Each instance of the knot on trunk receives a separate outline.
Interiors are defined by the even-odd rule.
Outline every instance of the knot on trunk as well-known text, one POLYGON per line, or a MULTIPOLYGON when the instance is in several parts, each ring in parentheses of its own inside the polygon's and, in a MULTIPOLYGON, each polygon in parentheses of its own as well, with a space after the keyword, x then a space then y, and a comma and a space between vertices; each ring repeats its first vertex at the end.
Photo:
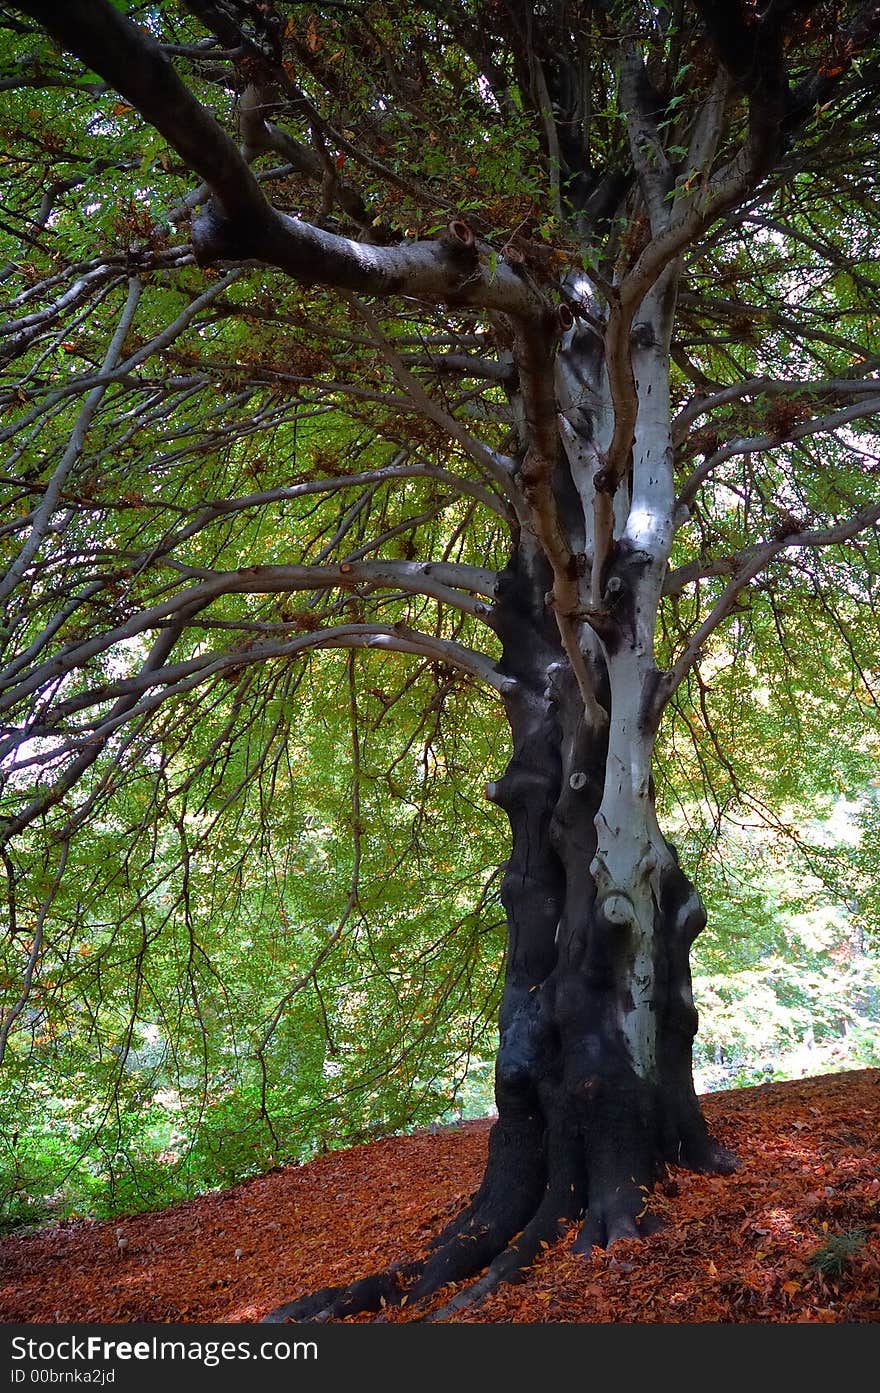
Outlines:
POLYGON ((635 324, 632 329, 631 334, 631 343, 634 347, 646 349, 657 345, 657 340, 653 327, 648 323, 643 321, 635 324))
POLYGON ((613 891, 601 900, 598 907, 606 922, 617 928, 633 931, 638 928, 638 918, 632 900, 624 893, 620 891, 613 891))
POLYGON ((674 933, 689 947, 706 926, 707 918, 706 911, 701 897, 694 887, 690 887, 688 895, 676 910, 672 925, 674 933))
POLYGON ((573 312, 566 303, 562 302, 556 307, 555 316, 555 321, 552 326, 557 336, 562 336, 573 328, 575 321, 573 312))
POLYGON ((202 266, 211 264, 220 260, 237 260, 247 255, 247 248, 239 231, 216 202, 211 201, 191 221, 191 236, 196 262, 202 266))
POLYGON ((533 490, 546 481, 549 476, 551 465, 547 458, 534 449, 530 449, 525 455, 520 468, 520 477, 525 491, 533 490))
POLYGON ((447 258, 452 264, 458 276, 459 290, 479 270, 479 254, 475 234, 468 224, 459 218, 450 222, 439 238, 447 258))
POLYGON ((447 227, 441 235, 441 240, 449 253, 458 256, 467 254, 475 256, 476 241, 474 232, 467 223, 459 218, 450 222, 447 227))

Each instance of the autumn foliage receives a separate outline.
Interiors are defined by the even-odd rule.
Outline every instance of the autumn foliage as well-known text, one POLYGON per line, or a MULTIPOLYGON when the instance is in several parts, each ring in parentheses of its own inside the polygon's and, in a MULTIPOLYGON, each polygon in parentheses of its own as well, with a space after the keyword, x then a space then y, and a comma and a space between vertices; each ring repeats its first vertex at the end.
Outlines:
MULTIPOLYGON (((703 1176, 674 1168, 649 1205, 668 1225, 644 1242, 624 1241, 587 1259, 569 1252, 574 1233, 540 1257, 518 1285, 508 1285, 458 1319, 482 1322, 869 1322, 880 1318, 880 1070, 872 1069, 713 1094, 703 1100, 712 1131, 743 1158, 739 1171, 731 1177, 703 1176)), ((10 1236, 0 1246, 0 1317, 7 1322, 252 1322, 292 1295, 357 1277, 420 1249, 463 1204, 481 1176, 490 1122, 480 1121, 431 1133, 392 1138, 321 1157, 163 1211, 99 1224, 78 1218, 36 1232, 10 1236)), ((407 1307, 386 1314, 389 1321, 423 1320, 432 1306, 407 1307)), ((448 1290, 433 1298, 436 1309, 448 1298, 448 1290)))

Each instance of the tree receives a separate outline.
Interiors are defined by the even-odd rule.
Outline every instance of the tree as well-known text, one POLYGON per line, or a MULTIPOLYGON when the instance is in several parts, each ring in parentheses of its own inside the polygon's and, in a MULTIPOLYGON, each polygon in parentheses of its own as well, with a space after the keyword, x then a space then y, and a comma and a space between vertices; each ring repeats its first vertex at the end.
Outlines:
MULTIPOLYGON (((657 823, 654 766, 660 723, 701 710, 718 760, 729 765, 709 710, 718 669, 745 666, 775 631, 783 684, 812 660, 817 635, 839 639, 841 689, 868 694, 879 511, 871 420, 879 411, 875 197, 879 5, 775 1, 669 4, 432 0, 419 7, 204 0, 116 9, 103 0, 31 0, 3 10, 16 182, 3 227, 19 243, 1 275, 23 287, 9 300, 4 352, 17 375, 5 398, 10 520, 3 528, 5 859, 13 924, 20 867, 14 848, 36 834, 52 847, 20 995, 4 1019, 3 1044, 26 1005, 51 902, 80 829, 98 824, 130 771, 165 787, 176 728, 207 719, 212 733, 191 777, 220 762, 236 735, 294 695, 298 660, 322 648, 374 656, 372 710, 394 705, 387 655, 431 675, 431 694, 419 720, 443 731, 463 691, 488 687, 509 723, 510 762, 485 795, 510 819, 511 839, 502 882, 507 948, 495 1085, 498 1111, 482 1186, 425 1259, 280 1309, 276 1319, 323 1318, 427 1293, 486 1269, 445 1311, 478 1299, 581 1217, 581 1251, 647 1230, 649 1189, 666 1161, 727 1172, 735 1161, 709 1137, 693 1088, 690 947, 706 923, 702 901, 657 823)), ((352 888, 338 934, 358 902, 361 820, 354 797, 352 888)))

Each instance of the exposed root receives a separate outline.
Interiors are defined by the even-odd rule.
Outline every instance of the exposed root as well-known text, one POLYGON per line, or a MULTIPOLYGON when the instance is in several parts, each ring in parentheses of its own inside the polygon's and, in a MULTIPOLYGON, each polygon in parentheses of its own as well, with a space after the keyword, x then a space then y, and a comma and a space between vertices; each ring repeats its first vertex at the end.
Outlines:
POLYGON ((328 1288, 283 1305, 263 1317, 262 1323, 321 1323, 400 1304, 404 1300, 424 1299, 448 1284, 464 1280, 493 1262, 533 1215, 547 1177, 540 1142, 541 1121, 535 1113, 524 1113, 512 1119, 498 1120, 490 1135, 487 1164, 482 1183, 469 1203, 433 1241, 425 1258, 393 1267, 341 1287, 328 1288))
POLYGON ((340 1287, 326 1289, 279 1307, 263 1318, 263 1323, 319 1323, 399 1305, 404 1299, 415 1300, 428 1297, 445 1285, 463 1280, 484 1267, 505 1247, 514 1230, 497 1228, 497 1224, 481 1221, 479 1212, 473 1214, 463 1228, 422 1260, 383 1271, 340 1287))
POLYGON ((543 1136, 539 1112, 525 1110, 498 1123, 490 1136, 489 1155, 483 1181, 469 1205, 448 1225, 422 1260, 384 1271, 340 1288, 331 1288, 278 1308, 263 1319, 266 1323, 321 1322, 418 1300, 426 1299, 442 1288, 483 1272, 483 1276, 452 1298, 440 1311, 427 1319, 438 1320, 481 1301, 502 1282, 514 1280, 542 1249, 555 1241, 583 1209, 584 1191, 579 1167, 578 1131, 568 1126, 550 1128, 543 1136), (548 1169, 553 1178, 548 1185, 548 1169))
POLYGON ((641 1223, 646 1214, 647 1187, 637 1185, 634 1179, 625 1184, 604 1186, 600 1191, 591 1193, 586 1217, 574 1244, 574 1252, 588 1255, 594 1247, 605 1248, 620 1240, 640 1237, 643 1233, 641 1223))
POLYGON ((383 1306, 399 1304, 405 1292, 405 1283, 423 1266, 420 1262, 388 1269, 346 1285, 324 1289, 278 1307, 263 1317, 260 1323, 321 1323, 359 1313, 379 1311, 383 1306))
POLYGON ((637 1238, 647 1236, 651 1225, 644 1223, 648 1218, 647 1213, 644 1217, 624 1211, 610 1212, 588 1212, 571 1250, 577 1254, 589 1255, 594 1247, 608 1248, 615 1242, 630 1238, 637 1238))
POLYGON ((735 1172, 739 1166, 739 1161, 735 1154, 715 1141, 709 1133, 701 1116, 697 1114, 699 1126, 685 1130, 683 1144, 667 1156, 668 1162, 681 1165, 697 1173, 729 1175, 735 1172))
MULTIPOLYGON (((695 1100, 682 1093, 665 1129, 658 1122, 658 1097, 620 1067, 607 1086, 588 1075, 589 1090, 549 1074, 535 1090, 519 1078, 527 1051, 509 1043, 499 1058, 499 1106, 503 1090, 505 1107, 490 1135, 487 1162, 482 1182, 467 1206, 443 1229, 422 1258, 289 1302, 263 1317, 265 1323, 320 1323, 425 1300, 451 1284, 469 1282, 426 1319, 437 1323, 480 1303, 502 1283, 516 1280, 543 1248, 555 1242, 570 1224, 584 1217, 573 1251, 589 1256, 594 1246, 605 1248, 620 1240, 644 1237, 657 1227, 647 1207, 649 1191, 664 1169, 664 1154, 694 1169, 731 1173, 736 1159, 712 1140, 695 1100)), ((524 1044, 532 1045, 540 1034, 532 1030, 524 1044)))
POLYGON ((542 1247, 548 1247, 560 1238, 571 1222, 572 1216, 568 1214, 558 1215, 558 1197, 555 1192, 545 1198, 531 1222, 491 1263, 485 1273, 475 1282, 454 1294, 442 1308, 426 1317, 426 1322, 439 1322, 461 1311, 478 1305, 503 1283, 516 1281, 538 1254, 542 1247))
POLYGON ((733 1174, 739 1167, 739 1161, 736 1155, 728 1149, 713 1141, 710 1141, 710 1148, 705 1167, 691 1167, 696 1170, 703 1170, 707 1173, 713 1173, 725 1175, 733 1174))
MULTIPOLYGON (((646 1237, 663 1225, 647 1210, 648 1180, 658 1173, 643 1154, 623 1168, 628 1178, 620 1184, 620 1156, 612 1154, 607 1133, 594 1136, 587 1147, 586 1168, 577 1129, 567 1126, 551 1127, 539 1139, 540 1115, 527 1110, 514 1117, 498 1121, 490 1134, 489 1155, 482 1183, 467 1206, 433 1240, 424 1258, 392 1267, 338 1287, 327 1288, 279 1307, 263 1317, 263 1323, 320 1323, 427 1299, 443 1288, 483 1273, 425 1319, 437 1323, 479 1304, 504 1282, 516 1281, 544 1247, 556 1242, 573 1222, 586 1215, 572 1251, 588 1256, 594 1247, 607 1248, 619 1240, 646 1237), (589 1193, 583 1186, 588 1173, 591 1177, 589 1193)), ((728 1174, 736 1168, 736 1158, 704 1133, 685 1161, 691 1168, 728 1174)), ((637 1130, 626 1129, 630 1155, 638 1151, 637 1130)), ((624 1140, 618 1127, 617 1143, 624 1140)))

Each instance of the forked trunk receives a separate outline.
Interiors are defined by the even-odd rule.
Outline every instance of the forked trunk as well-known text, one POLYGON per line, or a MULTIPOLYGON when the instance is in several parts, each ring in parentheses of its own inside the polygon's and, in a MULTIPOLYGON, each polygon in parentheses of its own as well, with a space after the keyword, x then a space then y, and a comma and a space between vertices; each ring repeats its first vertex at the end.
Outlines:
MULTIPOLYGON (((648 1192, 666 1163, 729 1171, 734 1160, 710 1139, 693 1087, 690 1050, 698 1022, 691 991, 689 949, 706 921, 703 906, 656 822, 651 766, 664 689, 654 658, 654 631, 675 524, 669 401, 669 338, 676 288, 672 267, 646 297, 630 333, 632 443, 621 450, 617 425, 628 403, 612 403, 605 360, 594 331, 570 324, 556 357, 555 414, 563 447, 557 459, 534 450, 523 457, 521 475, 531 511, 497 587, 493 623, 502 644, 501 671, 513 748, 508 768, 486 793, 509 817, 513 841, 501 888, 509 932, 496 1073, 497 1121, 492 1131, 484 1180, 465 1211, 439 1236, 428 1258, 282 1307, 269 1320, 327 1319, 429 1295, 445 1284, 487 1270, 431 1318, 448 1316, 512 1278, 569 1225, 580 1220, 579 1250, 637 1235, 650 1227, 648 1192)), ((524 393, 513 407, 525 419, 542 405, 524 393)))

